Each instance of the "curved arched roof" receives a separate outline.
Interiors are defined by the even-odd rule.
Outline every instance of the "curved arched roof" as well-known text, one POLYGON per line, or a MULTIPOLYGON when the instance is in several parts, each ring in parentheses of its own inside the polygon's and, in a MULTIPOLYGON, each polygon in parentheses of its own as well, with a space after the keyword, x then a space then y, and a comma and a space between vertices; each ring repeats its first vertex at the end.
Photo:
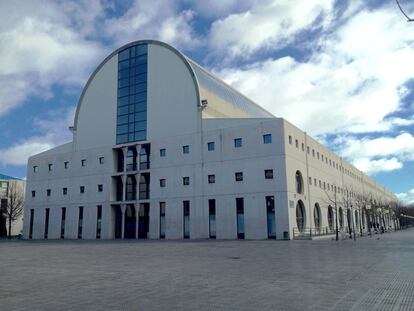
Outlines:
POLYGON ((231 105, 237 110, 243 111, 245 115, 253 117, 274 117, 272 114, 249 99, 221 80, 210 73, 205 69, 173 47, 163 42, 155 40, 138 40, 127 44, 114 51, 104 59, 91 75, 83 89, 76 108, 73 130, 76 130, 78 121, 78 117, 80 109, 84 96, 89 85, 97 73, 110 59, 121 51, 129 47, 140 44, 152 44, 162 46, 170 50, 180 57, 189 70, 194 82, 196 89, 197 104, 201 105, 200 92, 200 88, 203 88, 213 93, 218 97, 225 101, 227 104, 231 105))

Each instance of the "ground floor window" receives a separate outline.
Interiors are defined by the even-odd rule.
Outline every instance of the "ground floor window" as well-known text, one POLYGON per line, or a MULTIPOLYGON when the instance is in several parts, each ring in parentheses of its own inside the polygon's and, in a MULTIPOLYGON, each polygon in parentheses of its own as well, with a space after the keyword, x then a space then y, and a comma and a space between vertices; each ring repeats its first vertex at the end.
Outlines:
POLYGON ((103 206, 99 205, 97 207, 97 216, 96 233, 96 239, 100 239, 101 237, 101 232, 102 214, 102 207, 103 206))
POLYGON ((33 235, 33 227, 34 213, 34 209, 31 209, 30 212, 29 229, 29 239, 32 239, 33 235))
POLYGON ((334 219, 333 210, 331 206, 328 206, 328 225, 330 230, 333 230, 333 225, 334 219))
POLYGON ((236 198, 236 202, 237 222, 237 238, 239 239, 243 239, 245 238, 244 213, 244 199, 242 198, 236 198))
POLYGON ((320 230, 321 228, 321 216, 320 207, 318 203, 316 203, 314 207, 314 221, 315 229, 320 230))
POLYGON ((83 206, 81 206, 79 207, 79 211, 78 228, 78 239, 82 239, 83 223, 83 206))
POLYGON ((160 202, 160 235, 160 239, 165 239, 165 202, 160 202))
POLYGON ((63 239, 64 239, 65 233, 65 225, 66 213, 66 209, 64 206, 61 211, 61 227, 60 238, 63 239))
POLYGON ((184 239, 189 239, 190 237, 190 201, 183 201, 183 235, 184 239))
POLYGON ((214 199, 210 199, 208 200, 209 210, 209 238, 214 239, 216 238, 216 200, 214 199))
POLYGON ((44 234, 44 238, 47 239, 48 239, 49 223, 49 218, 50 210, 51 209, 47 208, 45 210, 45 221, 44 234))
POLYGON ((276 239, 275 222, 275 209, 274 196, 266 196, 266 202, 267 222, 267 228, 268 238, 271 239, 276 239))

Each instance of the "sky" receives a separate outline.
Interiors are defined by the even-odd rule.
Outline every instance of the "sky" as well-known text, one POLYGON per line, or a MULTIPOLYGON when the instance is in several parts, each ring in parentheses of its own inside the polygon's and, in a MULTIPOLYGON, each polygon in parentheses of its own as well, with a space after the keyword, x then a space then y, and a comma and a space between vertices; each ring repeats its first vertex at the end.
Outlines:
MULTIPOLYGON (((406 21, 394 0, 211 0, 207 1, 181 0, 80 0, 76 1, 18 0, 0 0, 0 173, 25 178, 27 157, 72 140, 68 126, 73 125, 74 112, 83 87, 90 75, 103 59, 114 50, 129 42, 144 39, 157 39, 172 45, 271 112, 276 116, 285 118, 314 137, 348 161, 395 193, 405 203, 414 203, 414 24, 406 21)), ((414 2, 406 0, 399 1, 407 16, 414 18, 414 2)))

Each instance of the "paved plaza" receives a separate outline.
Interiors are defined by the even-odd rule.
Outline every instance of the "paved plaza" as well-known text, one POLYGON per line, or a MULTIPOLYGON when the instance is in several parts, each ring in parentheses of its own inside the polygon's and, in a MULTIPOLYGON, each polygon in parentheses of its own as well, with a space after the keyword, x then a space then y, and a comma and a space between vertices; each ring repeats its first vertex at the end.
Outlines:
POLYGON ((0 310, 414 310, 414 230, 410 229, 361 239, 335 242, 330 240, 320 241, 15 241, 0 241, 0 310))

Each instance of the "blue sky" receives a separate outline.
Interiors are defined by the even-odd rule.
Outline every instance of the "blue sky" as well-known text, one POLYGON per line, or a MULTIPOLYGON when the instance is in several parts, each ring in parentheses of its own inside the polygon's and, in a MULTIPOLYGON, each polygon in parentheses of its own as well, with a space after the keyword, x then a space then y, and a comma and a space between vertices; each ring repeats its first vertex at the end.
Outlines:
MULTIPOLYGON (((72 125, 75 107, 83 86, 91 73, 103 58, 116 48, 131 41, 143 39, 158 39, 173 45, 276 115, 285 118, 307 132, 394 192, 405 202, 414 202, 414 23, 407 23, 394 1, 276 0, 221 0, 199 1, 181 0, 77 1, 18 0, 0 2, 0 172, 19 177, 26 177, 25 164, 29 156, 71 140, 68 127, 72 125)), ((414 4, 406 0, 400 0, 401 4, 408 15, 414 16, 414 4)))

